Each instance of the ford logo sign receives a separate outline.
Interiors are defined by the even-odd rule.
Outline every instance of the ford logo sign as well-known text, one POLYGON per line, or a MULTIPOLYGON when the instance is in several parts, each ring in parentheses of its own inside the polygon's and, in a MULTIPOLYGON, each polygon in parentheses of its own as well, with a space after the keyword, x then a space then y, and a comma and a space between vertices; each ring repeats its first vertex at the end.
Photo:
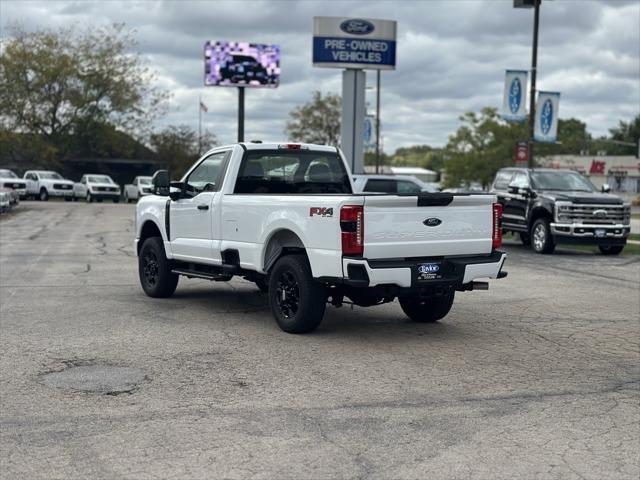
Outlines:
POLYGON ((509 104, 509 108, 512 114, 516 114, 520 108, 522 97, 522 88, 521 83, 519 78, 515 77, 512 81, 509 90, 509 98, 508 100, 509 104))
POLYGON ((439 265, 437 264, 423 264, 418 267, 418 269, 419 273, 424 274, 431 273, 435 273, 439 271, 439 265))
POLYGON ((442 222, 443 221, 438 218, 434 217, 432 217, 423 221, 423 224, 426 226, 431 227, 435 227, 441 224, 442 222))
POLYGON ((550 99, 547 99, 544 103, 541 110, 540 119, 540 124, 541 130, 544 135, 547 135, 550 130, 553 123, 553 116, 554 114, 553 109, 553 105, 550 99))
POLYGON ((343 21, 340 25, 340 28, 343 32, 354 35, 364 35, 369 34, 373 32, 375 28, 373 24, 367 20, 357 19, 351 19, 343 21))

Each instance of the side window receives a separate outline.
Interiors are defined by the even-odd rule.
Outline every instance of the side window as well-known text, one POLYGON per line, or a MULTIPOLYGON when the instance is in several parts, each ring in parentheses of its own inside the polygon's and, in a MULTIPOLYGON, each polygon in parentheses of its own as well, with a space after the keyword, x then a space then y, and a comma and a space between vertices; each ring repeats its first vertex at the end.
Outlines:
POLYGON ((514 176, 509 185, 510 186, 514 186, 520 188, 528 188, 530 185, 529 180, 526 174, 521 172, 517 172, 514 176))
POLYGON ((499 190, 507 190, 513 176, 513 171, 502 171, 497 174, 494 184, 494 189, 499 190))
POLYGON ((398 180, 397 190, 399 194, 416 194, 421 192, 422 190, 420 186, 410 181, 398 180))
POLYGON ((133 185, 136 186, 138 185, 138 177, 136 177, 133 182, 133 185))
POLYGON ((189 175, 186 180, 186 190, 188 195, 195 196, 202 192, 208 192, 219 191, 223 178, 227 159, 231 151, 214 153, 202 161, 189 175))
POLYGON ((81 179, 81 183, 84 184, 86 183, 86 178, 84 175, 81 179))
POLYGON ((389 179, 369 179, 367 182, 363 191, 368 192, 396 193, 398 189, 398 184, 397 180, 389 179))

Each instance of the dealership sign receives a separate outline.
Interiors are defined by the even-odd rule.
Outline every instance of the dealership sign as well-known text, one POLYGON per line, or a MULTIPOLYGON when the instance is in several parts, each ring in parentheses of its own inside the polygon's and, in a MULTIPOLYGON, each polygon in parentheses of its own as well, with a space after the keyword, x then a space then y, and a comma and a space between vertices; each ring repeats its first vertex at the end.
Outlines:
POLYGON ((394 70, 396 63, 396 21, 342 17, 314 17, 313 50, 313 65, 319 67, 394 70))
POLYGON ((557 134, 559 107, 560 92, 547 92, 539 91, 536 107, 536 111, 534 129, 534 140, 540 142, 555 143, 557 138, 557 134))
POLYGON ((526 101, 527 97, 526 93, 528 72, 523 70, 506 70, 504 90, 502 115, 505 120, 510 121, 524 121, 527 115, 526 108, 526 101))

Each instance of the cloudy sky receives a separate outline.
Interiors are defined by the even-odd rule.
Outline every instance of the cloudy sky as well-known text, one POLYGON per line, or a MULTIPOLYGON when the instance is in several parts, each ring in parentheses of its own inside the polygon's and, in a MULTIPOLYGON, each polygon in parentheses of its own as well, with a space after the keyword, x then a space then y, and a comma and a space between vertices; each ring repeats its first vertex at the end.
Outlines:
MULTIPOLYGON (((382 74, 382 120, 385 149, 389 153, 399 147, 417 144, 443 145, 459 125, 458 116, 466 111, 502 104, 504 69, 529 69, 531 57, 532 10, 512 9, 512 0, 343 1, 339 0, 309 1, 277 0, 251 1, 76 1, 30 1, 0 0, 0 24, 3 28, 10 22, 20 21, 26 28, 97 25, 122 21, 136 30, 140 49, 158 73, 160 85, 173 93, 168 114, 157 125, 185 123, 197 128, 199 94, 210 109, 203 120, 224 144, 235 140, 237 93, 235 89, 203 87, 203 45, 206 40, 228 40, 280 44, 282 51, 282 82, 277 90, 248 90, 246 97, 246 139, 281 140, 288 113, 293 107, 309 100, 313 90, 341 93, 341 70, 314 68, 311 64, 312 17, 319 15, 390 19, 398 21, 397 70, 382 74)), ((561 91, 560 117, 576 117, 586 122, 593 135, 604 134, 621 119, 629 120, 640 112, 640 0, 544 0, 541 10, 538 87, 543 90, 561 91)), ((368 90, 368 101, 375 106, 374 90, 368 90)), ((367 83, 375 84, 375 72, 368 73, 367 83)))

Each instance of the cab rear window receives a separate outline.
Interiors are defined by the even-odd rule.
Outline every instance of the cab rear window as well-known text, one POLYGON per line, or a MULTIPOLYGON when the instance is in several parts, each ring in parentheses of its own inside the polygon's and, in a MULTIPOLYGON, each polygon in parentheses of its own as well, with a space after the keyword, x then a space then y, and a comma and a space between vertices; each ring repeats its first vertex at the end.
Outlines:
POLYGON ((348 194, 352 193, 351 187, 347 173, 342 161, 337 153, 294 150, 290 151, 268 150, 255 150, 246 152, 241 164, 234 191, 238 194, 308 194, 319 193, 348 194))

